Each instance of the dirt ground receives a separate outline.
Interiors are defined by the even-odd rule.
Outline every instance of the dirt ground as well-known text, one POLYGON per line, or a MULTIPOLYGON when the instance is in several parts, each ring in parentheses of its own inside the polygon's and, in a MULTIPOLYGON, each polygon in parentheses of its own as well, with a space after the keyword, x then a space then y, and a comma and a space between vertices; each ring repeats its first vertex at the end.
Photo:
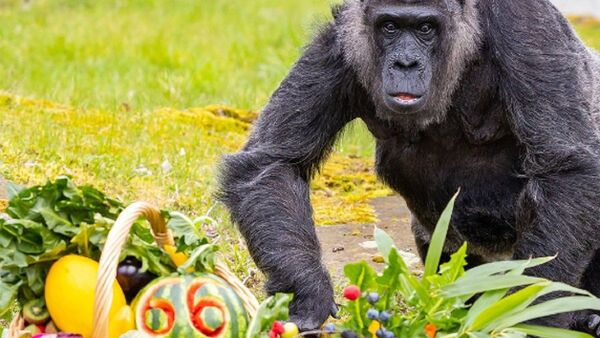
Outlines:
POLYGON ((403 199, 397 196, 373 199, 371 202, 375 209, 379 220, 376 224, 323 226, 316 228, 322 247, 324 261, 335 281, 343 277, 343 268, 345 264, 362 260, 369 262, 376 268, 380 268, 382 257, 378 257, 373 238, 374 226, 378 226, 392 236, 403 257, 412 269, 416 271, 422 270, 422 266, 418 257, 416 246, 410 228, 410 213, 403 199))

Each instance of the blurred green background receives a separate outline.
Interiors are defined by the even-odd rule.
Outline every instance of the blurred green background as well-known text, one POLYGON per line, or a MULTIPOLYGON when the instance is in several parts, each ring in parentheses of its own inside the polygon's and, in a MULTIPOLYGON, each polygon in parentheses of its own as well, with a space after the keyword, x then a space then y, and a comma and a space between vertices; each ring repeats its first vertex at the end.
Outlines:
MULTIPOLYGON (((223 246, 233 269, 240 275, 249 276, 252 268, 242 243, 229 225, 226 212, 213 199, 218 161, 222 154, 236 151, 244 143, 249 126, 222 115, 226 108, 188 109, 218 104, 259 112, 319 26, 330 18, 328 0, 0 0, 0 169, 0 175, 25 185, 38 184, 63 173, 72 175, 78 183, 92 184, 126 201, 145 199, 164 207, 183 210, 195 215, 208 213, 222 224, 223 246)), ((313 186, 317 220, 321 224, 363 222, 374 217, 367 200, 371 197, 388 193, 375 180, 372 168, 373 139, 360 124, 346 133, 333 158, 313 186)), ((600 23, 590 19, 573 18, 576 28, 591 46, 600 49, 600 23)))

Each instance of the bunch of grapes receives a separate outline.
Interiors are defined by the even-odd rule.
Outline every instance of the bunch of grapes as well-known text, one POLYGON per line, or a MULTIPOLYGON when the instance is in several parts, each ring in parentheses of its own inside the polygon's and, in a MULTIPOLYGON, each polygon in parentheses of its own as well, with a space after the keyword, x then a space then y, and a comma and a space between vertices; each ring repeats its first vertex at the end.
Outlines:
MULTIPOLYGON (((391 318, 391 313, 388 311, 380 311, 375 308, 376 304, 380 301, 380 295, 376 292, 371 292, 364 295, 373 307, 367 311, 367 318, 373 321, 370 327, 370 331, 378 338, 395 338, 395 334, 384 327, 391 318)), ((347 287, 343 291, 344 298, 350 301, 355 301, 364 296, 359 287, 351 285, 347 287)), ((359 334, 351 330, 345 330, 341 332, 341 338, 359 338, 359 334)), ((324 327, 324 331, 329 334, 333 334, 339 331, 334 324, 329 324, 324 327)))

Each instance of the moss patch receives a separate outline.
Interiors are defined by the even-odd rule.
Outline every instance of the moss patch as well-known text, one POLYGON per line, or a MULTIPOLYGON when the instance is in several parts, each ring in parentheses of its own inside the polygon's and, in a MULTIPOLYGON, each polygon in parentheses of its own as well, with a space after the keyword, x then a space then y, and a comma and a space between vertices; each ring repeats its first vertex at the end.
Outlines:
POLYGON ((377 221, 373 207, 367 202, 371 199, 391 195, 392 191, 377 181, 374 171, 374 165, 372 160, 363 158, 352 158, 336 154, 326 163, 321 173, 311 184, 312 192, 312 198, 315 214, 315 222, 320 225, 347 224, 360 224, 373 223, 377 221))
MULTIPOLYGON (((119 111, 74 108, 42 100, 32 100, 0 92, 0 115, 4 128, 0 138, 0 173, 10 180, 27 185, 43 183, 47 179, 65 173, 73 176, 77 183, 90 183, 126 201, 146 200, 165 207, 201 214, 215 205, 214 197, 216 165, 223 154, 237 151, 246 141, 252 123, 257 117, 256 113, 218 105, 182 110, 163 108, 147 112, 119 111)), ((390 194, 389 190, 376 181, 371 160, 334 154, 311 185, 316 224, 369 223, 376 221, 373 209, 368 203, 369 199, 390 194)), ((227 219, 223 213, 216 218, 227 219)))

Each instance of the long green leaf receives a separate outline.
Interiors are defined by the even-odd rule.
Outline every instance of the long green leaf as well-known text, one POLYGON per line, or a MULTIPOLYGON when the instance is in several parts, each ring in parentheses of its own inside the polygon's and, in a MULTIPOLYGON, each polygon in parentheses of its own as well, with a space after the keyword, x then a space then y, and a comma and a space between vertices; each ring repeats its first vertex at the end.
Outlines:
POLYGON ((468 270, 465 274, 463 278, 478 278, 488 276, 505 272, 511 270, 518 269, 522 268, 523 269, 531 268, 537 266, 547 263, 556 257, 543 257, 539 258, 526 260, 504 261, 493 262, 478 266, 468 270))
POLYGON ((374 234, 374 238, 377 245, 379 251, 384 258, 386 262, 389 262, 389 256, 394 247, 394 242, 392 238, 384 231, 375 226, 374 234))
POLYGON ((512 330, 519 331, 525 333, 525 334, 542 338, 594 338, 590 335, 582 332, 580 332, 558 328, 533 325, 528 325, 522 324, 509 328, 512 330))
POLYGON ((600 311, 600 299, 582 296, 574 296, 570 297, 564 297, 551 300, 532 306, 514 314, 504 319, 499 323, 497 328, 500 329, 509 327, 535 319, 549 316, 557 314, 578 311, 586 309, 600 311))
POLYGON ((489 291, 494 290, 510 288, 527 285, 538 283, 546 281, 545 279, 541 278, 522 276, 501 275, 499 276, 493 276, 481 278, 477 280, 471 279, 460 279, 456 282, 442 288, 441 295, 445 297, 454 297, 467 296, 489 291))
POLYGON ((468 330, 476 331, 486 327, 483 331, 488 332, 492 330, 496 322, 512 314, 522 310, 534 302, 542 290, 548 286, 550 282, 545 282, 543 283, 535 284, 522 289, 504 298, 490 306, 480 313, 468 330))
MULTIPOLYGON (((462 326, 461 331, 462 333, 468 327, 469 327, 478 315, 485 309, 490 306, 504 297, 509 290, 508 287, 504 289, 494 290, 483 293, 471 307, 468 313, 462 326)), ((525 268, 524 266, 520 266, 508 272, 507 271, 506 275, 511 275, 516 276, 520 275, 524 272, 525 268)), ((495 264, 494 263, 485 264, 485 265, 495 264)))
POLYGON ((586 290, 585 290, 571 286, 567 284, 556 282, 552 282, 548 287, 544 289, 542 293, 538 296, 541 296, 555 292, 563 291, 566 292, 574 294, 583 295, 591 297, 595 297, 593 294, 586 290))
POLYGON ((427 284, 427 277, 435 275, 439 266, 447 234, 450 224, 453 209, 457 198, 460 192, 460 191, 454 195, 445 209, 442 213, 432 237, 429 247, 425 264, 425 269, 423 278, 424 284, 427 284))
POLYGON ((481 295, 475 302, 471 307, 465 318, 463 326, 461 328, 461 332, 466 332, 467 328, 471 326, 473 322, 478 316, 484 310, 504 297, 508 291, 508 289, 501 289, 499 290, 489 291, 481 295))

